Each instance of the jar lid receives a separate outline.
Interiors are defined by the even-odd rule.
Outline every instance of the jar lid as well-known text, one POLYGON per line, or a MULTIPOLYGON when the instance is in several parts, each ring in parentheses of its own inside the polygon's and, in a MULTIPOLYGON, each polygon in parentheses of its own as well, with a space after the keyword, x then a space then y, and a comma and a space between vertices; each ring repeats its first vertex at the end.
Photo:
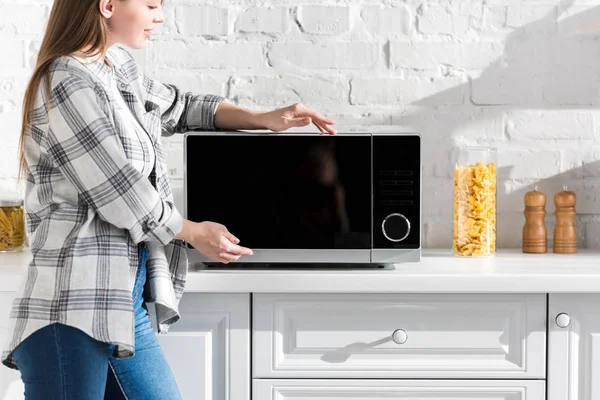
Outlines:
POLYGON ((495 147, 479 146, 461 145, 456 147, 460 150, 471 151, 480 151, 497 152, 498 149, 495 147))
POLYGON ((6 207, 23 206, 24 202, 24 200, 20 199, 8 199, 4 200, 0 199, 0 207, 6 207))

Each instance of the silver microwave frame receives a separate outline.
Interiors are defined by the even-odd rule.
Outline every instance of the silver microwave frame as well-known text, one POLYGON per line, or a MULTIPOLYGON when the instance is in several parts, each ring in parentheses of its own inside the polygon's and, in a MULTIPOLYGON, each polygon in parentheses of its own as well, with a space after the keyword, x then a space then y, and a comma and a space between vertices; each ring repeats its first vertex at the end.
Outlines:
MULTIPOLYGON (((382 264, 382 265, 407 262, 420 262, 422 253, 422 237, 419 237, 419 247, 414 249, 267 249, 252 249, 254 254, 247 257, 241 257, 238 261, 230 263, 257 264, 341 264, 382 264)), ((184 218, 188 218, 187 189, 187 138, 191 136, 223 136, 227 135, 248 136, 263 136, 267 134, 275 134, 264 131, 256 131, 252 132, 228 130, 203 130, 201 131, 188 131, 183 134, 183 177, 184 181, 183 200, 184 209, 183 214, 184 218)), ((193 248, 188 248, 186 243, 188 259, 190 263, 219 264, 193 248)), ((420 136, 420 134, 412 132, 392 133, 388 132, 382 133, 353 133, 343 132, 336 135, 341 136, 420 136)), ((422 145, 420 149, 421 170, 419 182, 419 225, 422 231, 422 145)), ((288 136, 314 136, 315 133, 292 132, 282 134, 288 136)))

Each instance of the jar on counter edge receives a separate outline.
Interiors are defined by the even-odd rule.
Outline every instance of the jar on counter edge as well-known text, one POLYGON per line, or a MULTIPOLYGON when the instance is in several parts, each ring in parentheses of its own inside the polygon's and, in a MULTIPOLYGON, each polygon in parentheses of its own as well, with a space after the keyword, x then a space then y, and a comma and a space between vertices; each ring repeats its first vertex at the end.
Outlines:
POLYGON ((497 177, 496 173, 497 157, 497 149, 485 147, 459 147, 455 151, 454 191, 453 253, 458 256, 490 256, 496 251, 496 192, 497 177))
POLYGON ((25 230, 24 200, 0 200, 0 252, 10 252, 19 251, 24 248, 26 235, 25 230))

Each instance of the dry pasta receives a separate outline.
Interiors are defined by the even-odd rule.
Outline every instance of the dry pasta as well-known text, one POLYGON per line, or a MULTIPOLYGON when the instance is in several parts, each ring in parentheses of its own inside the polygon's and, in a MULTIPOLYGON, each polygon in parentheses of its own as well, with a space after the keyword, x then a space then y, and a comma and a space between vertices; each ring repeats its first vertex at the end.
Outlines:
POLYGON ((473 165, 456 166, 454 173, 454 218, 453 249, 456 254, 466 256, 482 256, 489 255, 495 252, 496 242, 496 167, 495 163, 486 164, 481 161, 473 165))
POLYGON ((0 207, 0 250, 16 249, 22 246, 25 241, 25 235, 24 212, 22 207, 0 207))

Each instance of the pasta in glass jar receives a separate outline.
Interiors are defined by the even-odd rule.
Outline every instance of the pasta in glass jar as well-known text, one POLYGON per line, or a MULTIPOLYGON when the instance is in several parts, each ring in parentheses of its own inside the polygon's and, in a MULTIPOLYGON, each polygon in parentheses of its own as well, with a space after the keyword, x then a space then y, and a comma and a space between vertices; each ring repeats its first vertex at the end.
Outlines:
POLYGON ((454 213, 453 236, 453 251, 456 256, 487 256, 493 254, 496 249, 496 165, 497 151, 491 148, 474 147, 468 148, 462 147, 457 150, 454 174, 454 213))
POLYGON ((18 251, 23 249, 25 242, 25 220, 23 204, 23 200, 0 200, 0 252, 18 251))

